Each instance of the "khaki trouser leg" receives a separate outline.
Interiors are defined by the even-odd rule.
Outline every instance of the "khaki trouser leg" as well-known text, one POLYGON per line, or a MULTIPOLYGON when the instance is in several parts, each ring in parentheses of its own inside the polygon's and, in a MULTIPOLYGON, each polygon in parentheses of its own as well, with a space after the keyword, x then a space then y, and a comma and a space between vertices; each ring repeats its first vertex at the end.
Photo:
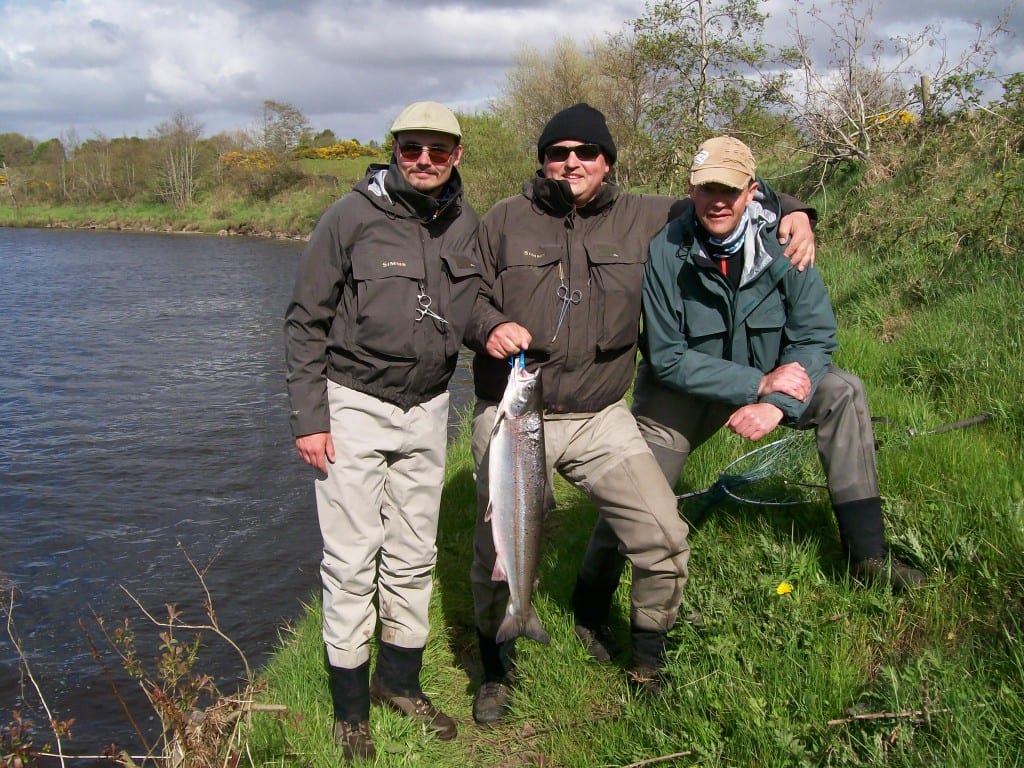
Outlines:
POLYGON ((407 649, 420 649, 425 646, 429 631, 429 607, 433 586, 433 572, 436 561, 436 537, 441 499, 445 477, 449 395, 444 393, 427 402, 409 409, 405 414, 403 446, 391 456, 384 490, 386 502, 382 510, 384 525, 384 545, 380 551, 378 595, 382 642, 407 649))
POLYGON ((859 378, 835 366, 830 367, 816 389, 808 406, 797 425, 798 429, 814 428, 816 432, 817 448, 827 480, 833 505, 879 497, 874 436, 865 391, 859 378))
POLYGON ((560 455, 559 469, 564 476, 587 493, 601 517, 621 544, 617 549, 629 559, 633 567, 631 621, 636 628, 666 632, 674 623, 688 573, 688 528, 678 513, 675 495, 642 437, 633 418, 622 401, 590 417, 583 426, 563 438, 564 449, 560 455))
POLYGON ((441 489, 443 485, 448 396, 444 394, 419 407, 405 411, 375 398, 329 382, 328 389, 336 461, 316 484, 317 509, 324 546, 320 570, 323 589, 323 635, 330 666, 355 668, 369 660, 369 646, 377 623, 373 602, 378 590, 383 635, 388 642, 403 647, 422 647, 428 634, 428 608, 432 586, 432 571, 436 556, 435 538, 441 489), (378 579, 378 554, 381 565, 378 579))
POLYGON ((665 480, 652 454, 648 453, 630 456, 604 474, 593 486, 589 494, 604 521, 621 543, 621 550, 632 564, 631 624, 634 628, 667 632, 674 624, 688 573, 689 547, 687 539, 688 529, 678 512, 674 493, 665 480))
MULTIPOLYGON (((729 416, 730 408, 698 399, 659 385, 646 364, 641 363, 634 389, 634 402, 632 413, 636 420, 639 432, 650 449, 659 468, 670 486, 675 485, 692 450, 699 446, 718 430, 729 416)), ((580 578, 590 584, 600 584, 611 574, 617 575, 621 569, 623 556, 618 536, 605 518, 601 516, 596 523, 586 550, 580 572, 580 578)))

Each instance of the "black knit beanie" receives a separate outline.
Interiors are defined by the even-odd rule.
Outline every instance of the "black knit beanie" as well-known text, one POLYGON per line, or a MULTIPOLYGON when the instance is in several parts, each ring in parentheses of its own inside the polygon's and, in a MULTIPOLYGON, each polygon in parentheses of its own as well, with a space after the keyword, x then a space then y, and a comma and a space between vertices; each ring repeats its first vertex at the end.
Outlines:
POLYGON ((598 110, 585 103, 579 103, 557 113, 547 124, 543 130, 538 141, 538 162, 543 163, 546 148, 556 142, 563 140, 573 140, 585 143, 594 143, 600 146, 609 164, 614 164, 617 156, 616 147, 607 126, 604 115, 598 110))

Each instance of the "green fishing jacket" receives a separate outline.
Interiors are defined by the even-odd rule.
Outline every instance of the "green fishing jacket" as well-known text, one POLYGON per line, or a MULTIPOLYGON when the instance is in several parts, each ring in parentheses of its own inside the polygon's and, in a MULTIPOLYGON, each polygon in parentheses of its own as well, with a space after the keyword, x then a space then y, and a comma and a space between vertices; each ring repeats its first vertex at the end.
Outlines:
POLYGON ((824 374, 837 347, 835 314, 819 271, 812 266, 800 272, 792 268, 776 238, 778 204, 774 194, 762 187, 767 205, 756 200, 748 206, 749 221, 743 272, 739 288, 735 291, 719 270, 717 260, 709 257, 698 236, 699 225, 692 207, 665 227, 653 239, 644 275, 642 354, 662 383, 691 395, 738 406, 760 401, 769 402, 782 409, 788 422, 797 420, 807 404, 777 392, 758 398, 757 391, 762 375, 787 362, 801 362, 815 388, 824 374))

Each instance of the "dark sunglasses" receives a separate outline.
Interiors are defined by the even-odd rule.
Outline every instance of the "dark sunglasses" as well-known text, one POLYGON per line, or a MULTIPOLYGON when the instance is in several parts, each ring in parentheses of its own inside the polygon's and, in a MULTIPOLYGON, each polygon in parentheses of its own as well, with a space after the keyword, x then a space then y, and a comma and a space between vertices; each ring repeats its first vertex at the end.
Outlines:
POLYGON ((425 146, 418 143, 411 142, 399 145, 399 153, 402 158, 407 161, 418 161, 425 149, 432 164, 441 165, 446 164, 450 159, 455 150, 451 150, 438 146, 425 146))
POLYGON ((571 153, 575 153, 578 160, 583 161, 593 161, 603 153, 600 146, 594 143, 585 143, 575 146, 571 146, 555 145, 547 147, 545 151, 545 157, 548 162, 562 162, 566 161, 571 153))

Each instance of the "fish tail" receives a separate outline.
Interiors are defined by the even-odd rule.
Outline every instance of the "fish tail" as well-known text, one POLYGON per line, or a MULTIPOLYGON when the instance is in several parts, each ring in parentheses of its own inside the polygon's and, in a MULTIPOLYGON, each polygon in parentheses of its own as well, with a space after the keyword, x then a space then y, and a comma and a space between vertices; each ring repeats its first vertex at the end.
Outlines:
POLYGON ((532 607, 528 608, 520 614, 507 613, 502 622, 495 637, 496 642, 500 643, 519 637, 526 637, 545 645, 550 644, 550 637, 541 623, 532 607))

